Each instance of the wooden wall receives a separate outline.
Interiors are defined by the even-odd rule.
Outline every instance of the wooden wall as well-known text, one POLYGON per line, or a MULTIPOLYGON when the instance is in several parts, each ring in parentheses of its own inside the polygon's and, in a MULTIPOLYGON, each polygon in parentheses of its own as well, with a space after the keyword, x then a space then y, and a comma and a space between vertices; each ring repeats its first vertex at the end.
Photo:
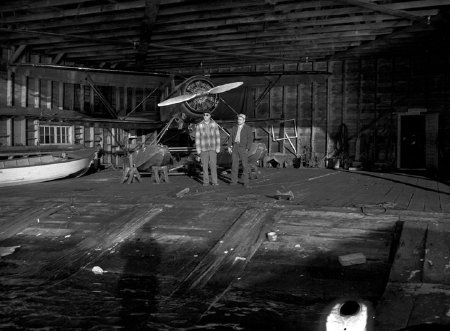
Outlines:
MULTIPOLYGON (((424 125, 429 122, 428 117, 438 115, 437 125, 426 130, 432 130, 434 134, 427 131, 426 135, 437 136, 429 140, 434 143, 434 149, 427 147, 426 156, 439 159, 430 169, 444 171, 450 167, 450 79, 450 60, 448 55, 401 57, 385 56, 316 63, 305 63, 281 66, 255 66, 254 71, 323 71, 331 73, 324 79, 318 76, 297 77, 297 83, 285 85, 276 84, 258 106, 254 105, 266 87, 260 84, 247 89, 247 103, 243 111, 251 118, 280 118, 296 120, 299 136, 296 142, 297 154, 305 154, 322 162, 327 157, 343 155, 353 164, 362 164, 372 168, 394 168, 399 166, 398 160, 400 132, 398 126, 399 118, 420 111, 423 118, 424 125)), ((264 137, 264 141, 272 152, 283 152, 290 153, 292 149, 289 142, 274 142, 269 133, 271 125, 254 123, 257 137, 264 137)), ((282 135, 284 128, 275 120, 275 136, 282 135)), ((235 102, 236 109, 241 109, 238 102, 235 102)))
MULTIPOLYGON (((430 167, 444 170, 450 168, 450 84, 449 80, 450 60, 448 54, 404 57, 384 56, 315 63, 311 62, 279 65, 252 66, 251 71, 268 72, 318 71, 330 73, 326 75, 299 75, 290 80, 282 78, 262 99, 262 94, 276 77, 258 78, 247 77, 243 88, 222 96, 237 112, 245 112, 249 118, 261 121, 252 123, 255 128, 255 137, 267 144, 270 152, 302 155, 315 160, 318 166, 324 166, 325 157, 344 157, 350 161, 349 165, 361 164, 373 167, 380 165, 388 167, 398 167, 400 141, 398 125, 402 116, 418 109, 424 114, 438 114, 437 122, 427 121, 435 124, 427 129, 436 131, 435 148, 426 150, 426 158, 438 158, 430 167), (274 141, 271 132, 273 125, 275 137, 294 136, 296 128, 298 132, 298 139, 274 141)), ((0 72, 0 107, 28 107, 65 110, 74 110, 96 117, 106 113, 106 109, 87 82, 87 73, 36 67, 18 67, 8 68, 0 72)), ((154 88, 161 84, 162 78, 149 78, 140 76, 91 73, 90 77, 108 98, 112 107, 122 115, 130 111, 154 88)), ((25 133, 35 127, 34 119, 20 117, 2 116, 0 122, 0 143, 4 145, 17 144, 31 144, 36 135, 25 133)), ((85 123, 77 128, 77 142, 88 144, 101 142, 106 150, 114 150, 117 146, 112 137, 112 131, 117 130, 119 136, 125 136, 129 132, 119 125, 107 129, 97 125, 85 123)), ((157 121, 160 117, 156 104, 159 100, 153 97, 152 101, 143 103, 138 111, 151 116, 157 121)), ((215 114, 216 119, 222 117, 235 118, 234 112, 221 103, 215 114)), ((27 56, 22 62, 48 63, 49 59, 27 56)), ((238 71, 243 68, 227 68, 222 71, 238 71)), ((2 56, 3 62, 8 56, 3 49, 2 56)), ((213 83, 220 84, 220 80, 213 83)))
MULTIPOLYGON (((145 116, 150 120, 159 121, 159 113, 156 104, 158 100, 159 93, 155 93, 153 97, 143 100, 160 83, 157 79, 126 74, 119 75, 102 72, 87 73, 82 71, 64 70, 57 67, 49 68, 40 67, 39 64, 47 64, 52 61, 47 58, 24 54, 20 62, 30 64, 36 64, 38 66, 12 66, 0 71, 0 146, 8 146, 39 145, 39 124, 47 124, 70 125, 74 127, 73 135, 75 144, 83 144, 90 147, 100 145, 105 151, 103 162, 107 164, 120 165, 121 161, 117 152, 121 150, 120 145, 127 141, 128 136, 135 136, 141 130, 124 125, 80 120, 74 122, 73 113, 77 118, 77 113, 73 112, 68 115, 68 111, 76 111, 80 115, 85 115, 102 118, 109 117, 106 107, 87 80, 92 79, 93 84, 106 98, 113 109, 121 116, 125 116, 133 110, 133 114, 145 116)), ((7 62, 10 51, 3 49, 1 55, 3 63, 7 62)))

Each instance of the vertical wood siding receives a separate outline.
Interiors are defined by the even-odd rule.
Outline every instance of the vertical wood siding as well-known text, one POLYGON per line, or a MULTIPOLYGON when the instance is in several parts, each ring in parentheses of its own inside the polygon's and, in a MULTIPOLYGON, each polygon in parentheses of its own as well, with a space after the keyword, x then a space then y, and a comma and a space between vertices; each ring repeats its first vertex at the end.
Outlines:
MULTIPOLYGON (((420 108, 439 115, 433 127, 439 128, 436 145, 439 168, 450 168, 450 58, 448 54, 424 56, 366 58, 314 63, 309 62, 281 65, 256 65, 251 69, 258 72, 275 71, 315 70, 331 72, 327 79, 299 79, 298 83, 284 86, 277 84, 262 98, 266 86, 243 86, 239 92, 230 91, 225 98, 235 111, 246 113, 250 118, 295 120, 299 136, 293 143, 298 156, 302 154, 320 161, 327 157, 337 157, 343 153, 352 161, 360 161, 367 164, 383 163, 389 165, 395 165, 397 157, 397 117, 412 108, 420 108)), ((95 116, 106 110, 89 85, 73 84, 20 74, 14 75, 6 70, 0 74, 0 102, 2 107, 11 106, 74 110, 95 116)), ((160 119, 156 95, 142 102, 153 89, 148 87, 131 87, 125 86, 99 86, 113 108, 124 116, 139 105, 134 113, 144 112, 156 121, 160 119)), ((1 145, 16 144, 37 144, 33 130, 36 124, 32 121, 27 122, 20 118, 11 119, 4 117, 0 119, 0 141, 1 145)), ((255 137, 267 144, 269 151, 293 154, 294 150, 288 141, 273 141, 271 134, 272 123, 275 137, 294 136, 295 130, 290 122, 273 121, 255 125, 255 137)), ((125 139, 126 132, 118 126, 106 129, 86 124, 79 136, 78 141, 90 146, 100 143, 107 151, 106 162, 115 162, 112 152, 119 150, 112 136, 111 129, 121 139, 125 139)), ((23 61, 48 63, 49 59, 25 55, 23 61)), ((222 105, 215 115, 220 118, 221 112, 231 114, 228 118, 234 118, 233 112, 222 105)), ((10 56, 10 52, 3 50, 1 55, 4 59, 10 56)), ((228 68, 223 71, 246 70, 249 68, 228 68)))

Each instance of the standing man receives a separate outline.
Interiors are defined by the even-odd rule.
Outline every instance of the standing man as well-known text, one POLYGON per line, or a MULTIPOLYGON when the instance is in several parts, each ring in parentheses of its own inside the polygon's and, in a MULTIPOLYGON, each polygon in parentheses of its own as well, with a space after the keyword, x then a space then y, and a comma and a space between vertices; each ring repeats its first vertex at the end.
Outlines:
POLYGON ((243 169, 242 177, 244 185, 247 189, 249 186, 249 178, 248 155, 249 150, 253 141, 253 136, 251 127, 245 124, 246 115, 240 113, 237 117, 237 124, 232 128, 230 136, 228 142, 228 152, 232 153, 232 164, 231 181, 230 185, 234 185, 237 184, 239 165, 239 161, 241 161, 243 169))
POLYGON ((211 171, 211 177, 212 185, 216 186, 218 185, 217 172, 217 155, 220 151, 220 133, 218 125, 215 121, 211 119, 211 113, 203 113, 203 119, 196 127, 195 139, 196 149, 197 152, 200 156, 203 169, 203 186, 209 186, 209 179, 208 164, 211 171))

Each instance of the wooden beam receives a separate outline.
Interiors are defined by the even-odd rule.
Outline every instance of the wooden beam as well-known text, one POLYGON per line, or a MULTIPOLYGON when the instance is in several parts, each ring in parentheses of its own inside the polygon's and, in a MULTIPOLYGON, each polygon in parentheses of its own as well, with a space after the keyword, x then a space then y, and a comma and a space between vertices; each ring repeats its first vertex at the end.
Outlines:
MULTIPOLYGON (((375 30, 371 30, 376 26, 368 24, 366 28, 361 24, 361 29, 355 28, 350 31, 348 25, 346 29, 338 28, 334 32, 332 28, 320 29, 317 34, 312 32, 302 36, 291 36, 279 35, 279 33, 272 33, 259 36, 255 35, 255 40, 252 45, 252 49, 259 47, 266 48, 272 44, 276 44, 276 51, 282 51, 282 42, 289 43, 285 45, 287 49, 291 50, 297 47, 305 48, 311 45, 311 41, 313 41, 317 50, 324 43, 335 43, 354 42, 358 40, 362 42, 370 40, 374 40, 376 35, 384 35, 392 32, 394 28, 382 28, 375 30)), ((118 48, 114 46, 90 46, 77 48, 73 45, 67 45, 66 51, 70 54, 69 58, 75 58, 80 55, 85 56, 92 52, 99 52, 99 55, 109 53, 116 54, 128 54, 133 51, 123 48, 118 48)), ((246 51, 249 47, 247 36, 235 34, 227 39, 223 38, 217 38, 220 40, 208 44, 207 48, 214 47, 215 51, 229 50, 231 45, 236 52, 237 46, 246 51)), ((204 44, 208 38, 205 39, 201 38, 201 40, 191 39, 191 45, 195 48, 198 41, 199 43, 199 48, 205 48, 204 44)), ((170 43, 170 46, 176 46, 186 44, 182 40, 175 43, 170 43)), ((158 55, 158 51, 152 50, 149 54, 153 59, 158 55)), ((161 56, 170 55, 172 52, 161 50, 161 56)), ((43 46, 35 49, 42 49, 46 48, 48 53, 52 53, 52 50, 47 47, 43 46)), ((406 20, 401 24, 396 25, 396 27, 401 27, 409 24, 406 20)))
MULTIPOLYGON (((360 22, 370 22, 375 20, 379 23, 385 21, 390 21, 395 27, 395 22, 390 15, 383 15, 379 16, 369 15, 371 13, 366 11, 366 16, 362 15, 364 13, 357 13, 360 15, 350 17, 344 15, 345 11, 341 11, 339 16, 335 19, 320 19, 323 16, 318 16, 319 22, 309 20, 298 22, 283 22, 283 25, 273 21, 268 27, 262 26, 258 30, 274 30, 273 25, 277 26, 281 29, 300 27, 303 29, 308 26, 320 26, 334 24, 346 24, 360 22), (331 24, 327 22, 331 20, 331 24)), ((198 36, 209 32, 201 29, 209 27, 213 28, 214 34, 220 35, 224 33, 230 33, 229 25, 224 24, 223 20, 214 19, 206 21, 209 25, 205 26, 205 22, 201 23, 202 25, 182 24, 182 22, 178 22, 172 26, 168 26, 155 24, 153 34, 152 40, 168 40, 170 31, 175 38, 181 33, 186 34, 186 31, 189 31, 189 35, 194 32, 198 36), (220 29, 226 29, 223 33, 220 29)), ((111 32, 116 34, 118 32, 113 23, 103 27, 105 34, 99 33, 92 35, 92 30, 94 27, 96 31, 102 30, 101 26, 86 26, 81 28, 77 25, 72 28, 63 30, 58 29, 58 33, 45 33, 40 30, 33 31, 29 26, 26 30, 15 29, 17 30, 7 29, 1 31, 13 31, 31 34, 42 34, 49 38, 52 36, 58 36, 78 38, 84 37, 86 41, 90 39, 85 36, 79 35, 70 35, 74 33, 85 33, 96 38, 102 39, 107 38, 111 38, 111 32)), ((419 11, 418 14, 427 16, 436 14, 438 9, 427 10, 419 11)), ((127 30, 131 27, 136 26, 135 19, 127 24, 127 30)), ((241 30, 236 27, 232 30, 235 32, 243 32, 246 30, 241 30)), ((301 18, 308 18, 306 14, 302 14, 301 18)), ((139 31, 135 31, 135 34, 139 34, 139 31)), ((333 12, 329 12, 323 14, 330 14, 333 12)))
POLYGON ((89 92, 90 90, 89 99, 89 103, 90 107, 88 112, 91 113, 94 111, 95 101, 95 93, 93 88, 89 84, 89 92))
POLYGON ((134 109, 135 109, 137 103, 136 92, 136 88, 132 88, 131 99, 131 108, 134 109))
MULTIPOLYGON (((186 47, 169 46, 160 44, 153 43, 149 43, 149 46, 154 48, 172 50, 176 50, 191 53, 203 54, 207 54, 221 56, 226 56, 232 58, 251 58, 256 59, 256 58, 268 60, 278 60, 281 58, 274 56, 255 55, 249 54, 238 54, 230 52, 220 52, 211 50, 203 49, 197 49, 186 47)), ((282 60, 287 60, 295 62, 298 61, 298 58, 284 59, 282 60)))
POLYGON ((64 57, 65 53, 58 53, 52 61, 52 64, 58 64, 61 60, 64 57))
MULTIPOLYGON (((368 22, 363 24, 359 23, 360 17, 356 23, 346 22, 342 18, 342 23, 336 26, 332 25, 320 25, 316 26, 312 25, 300 24, 287 28, 280 27, 268 28, 263 31, 235 32, 223 31, 219 29, 213 31, 214 37, 213 42, 236 40, 247 40, 252 39, 256 42, 264 38, 270 39, 278 37, 294 36, 297 37, 313 35, 319 36, 324 33, 351 32, 355 33, 368 30, 375 31, 390 28, 404 27, 410 25, 410 21, 406 20, 398 20, 384 21, 377 23, 372 23, 368 22)), ((166 44, 176 44, 183 43, 183 37, 189 37, 191 45, 198 43, 210 43, 212 39, 210 35, 207 31, 203 32, 199 31, 186 32, 178 34, 159 34, 154 36, 153 41, 164 39, 166 44)))
POLYGON ((128 97, 128 86, 124 86, 124 90, 123 101, 124 105, 123 103, 123 112, 125 116, 126 114, 129 102, 128 97))
POLYGON ((11 66, 11 70, 15 72, 15 76, 22 75, 55 81, 60 81, 73 84, 85 84, 88 73, 97 85, 114 86, 130 86, 141 87, 143 86, 151 88, 158 87, 163 76, 160 77, 156 76, 134 74, 130 73, 110 72, 111 73, 92 70, 90 73, 88 67, 84 70, 76 70, 77 68, 70 69, 70 67, 63 66, 29 65, 18 65, 16 66, 11 66))
MULTIPOLYGON (((198 4, 185 1, 179 5, 175 6, 164 6, 161 8, 159 16, 162 18, 168 16, 176 15, 183 19, 185 18, 191 20, 198 20, 200 16, 205 16, 205 13, 211 12, 218 13, 235 14, 241 13, 242 15, 246 15, 245 10, 255 10, 256 8, 265 10, 265 11, 274 9, 273 5, 267 3, 267 1, 262 1, 243 0, 239 1, 220 1, 218 2, 214 1, 209 2, 207 6, 199 6, 198 4), (199 15, 196 17, 189 17, 190 12, 199 15), (235 9, 235 11, 231 10, 235 9)), ((332 4, 331 0, 325 2, 332 4)), ((163 6, 167 3, 163 0, 163 6)))
POLYGON ((59 81, 58 84, 58 106, 57 104, 58 109, 62 110, 64 107, 64 83, 63 81, 59 81))
MULTIPOLYGON (((1 12, 15 11, 42 8, 50 8, 58 6, 71 5, 77 4, 81 6, 85 3, 92 2, 92 0, 50 0, 52 1, 46 0, 36 0, 31 2, 28 0, 16 0, 12 3, 2 4, 0 11, 1 12)), ((162 0, 163 4, 166 5, 176 4, 183 3, 184 0, 162 0)), ((188 10, 187 8, 183 8, 184 11, 188 10)), ((191 5, 194 9, 196 6, 191 5)), ((178 8, 179 6, 174 7, 178 8)))
POLYGON ((27 107, 27 103, 28 81, 28 76, 26 75, 21 75, 21 82, 20 101, 20 105, 23 107, 27 107))
MULTIPOLYGON (((87 42, 97 43, 101 44, 124 45, 133 46, 133 42, 129 39, 118 39, 123 35, 128 36, 134 36, 137 32, 126 30, 128 31, 117 32, 117 31, 109 33, 110 39, 107 39, 107 35, 103 34, 92 33, 84 35, 72 35, 48 32, 31 30, 25 29, 18 29, 10 27, 6 28, 0 28, 0 31, 7 32, 17 33, 25 35, 34 35, 43 36, 46 38, 39 39, 33 38, 34 43, 43 44, 48 44, 54 42, 58 42, 68 40, 73 40, 87 42)), ((20 35, 14 37, 20 40, 20 35)), ((32 43, 31 39, 28 44, 32 43)))
MULTIPOLYGON (((207 44, 207 47, 213 47, 218 51, 217 47, 227 47, 231 45, 244 45, 248 50, 248 39, 253 39, 253 45, 269 43, 279 43, 283 41, 305 41, 309 46, 313 40, 315 44, 323 41, 327 42, 326 38, 334 42, 341 41, 342 37, 350 36, 358 38, 362 41, 366 40, 367 36, 377 35, 390 33, 395 28, 409 26, 410 22, 406 20, 394 21, 377 23, 340 25, 336 27, 330 26, 326 27, 295 29, 299 32, 280 30, 274 30, 266 32, 236 33, 232 34, 216 35, 213 43, 210 36, 190 37, 190 45, 195 48, 198 43, 200 48, 207 44)), ((122 49, 112 45, 94 45, 86 43, 75 45, 72 43, 61 44, 55 45, 53 49, 47 45, 37 46, 32 47, 35 50, 41 50, 51 54, 62 51, 69 53, 73 56, 77 53, 83 53, 93 51, 109 52, 113 53, 122 49)), ((176 46, 185 44, 185 40, 174 37, 166 41, 166 45, 176 46)), ((151 55, 154 56, 154 49, 151 55)))
MULTIPOLYGON (((298 46, 303 50, 307 50, 307 46, 311 46, 311 41, 314 42, 314 49, 318 50, 322 47, 329 48, 332 42, 341 41, 340 44, 348 43, 347 47, 354 47, 357 40, 363 42, 375 39, 376 33, 383 34, 388 34, 390 30, 386 29, 375 32, 372 36, 370 31, 362 31, 342 32, 342 36, 339 32, 333 33, 326 33, 307 36, 307 38, 300 37, 294 37, 290 38, 280 37, 282 39, 272 38, 267 38, 267 44, 274 42, 280 43, 283 40, 291 43, 285 45, 286 49, 293 50, 298 46), (331 43, 328 45, 321 45, 324 43, 331 43), (341 40, 343 35, 346 40, 341 40), (345 37, 347 35, 350 37, 345 37)), ((116 61, 124 61, 126 57, 132 55, 135 51, 130 48, 118 48, 112 45, 102 46, 82 47, 78 50, 71 44, 69 49, 64 50, 68 52, 67 59, 77 62, 79 58, 87 60, 91 57, 91 60, 106 60, 111 62, 116 61), (94 50, 91 53, 90 49, 94 50)), ((162 51, 150 50, 148 55, 152 61, 157 61, 158 55, 166 61, 171 57, 178 57, 181 55, 171 51, 160 50, 162 51)), ((226 48, 223 50, 230 50, 229 45, 240 45, 244 51, 248 49, 248 42, 244 39, 240 42, 239 40, 233 43, 229 42, 214 43, 216 51, 221 51, 220 46, 226 48)), ((283 51, 281 43, 274 49, 266 49, 279 54, 283 51)), ((259 41, 252 47, 254 51, 258 48, 259 41)), ((266 48, 264 44, 266 39, 261 39, 262 48, 266 48)), ((188 59, 187 55, 183 54, 184 59, 188 59)), ((44 46, 39 49, 49 49, 44 46)), ((238 47, 233 49, 237 51, 238 47)), ((257 55, 257 51, 253 52, 257 55)))
POLYGON ((34 9, 41 8, 45 8, 59 6, 67 5, 80 4, 91 1, 93 0, 54 0, 50 1, 46 0, 36 0, 32 2, 25 0, 17 0, 11 3, 2 4, 1 9, 0 7, 0 12, 17 11, 34 9))
MULTIPOLYGON (((123 63, 124 68, 147 70, 173 70, 177 68, 193 70, 213 67, 234 65, 245 66, 255 63, 296 63, 308 56, 311 61, 320 61, 339 51, 343 51, 378 38, 423 17, 426 24, 429 17, 436 15, 443 6, 450 4, 450 0, 408 1, 377 5, 371 0, 340 0, 296 1, 290 0, 262 1, 250 0, 214 2, 207 6, 179 0, 138 0, 94 2, 85 0, 56 0, 52 2, 45 0, 36 0, 36 7, 29 5, 29 1, 19 0, 0 8, 0 22, 5 24, 0 29, 0 43, 7 45, 26 45, 34 50, 59 57, 65 52, 67 61, 97 68, 102 62, 113 63, 123 63)), ((375 50, 384 48, 382 44, 367 44, 375 50)), ((399 37, 403 46, 405 34, 392 37, 399 37)), ((417 28, 413 34, 421 33, 425 30, 417 28)), ((365 49, 360 48, 352 54, 358 54, 365 49)))
POLYGON ((145 8, 144 19, 142 20, 141 27, 139 46, 136 56, 136 65, 138 69, 142 69, 144 65, 146 60, 146 56, 150 40, 151 40, 153 27, 156 21, 158 15, 160 0, 145 0, 145 8))
MULTIPOLYGON (((330 57, 330 59, 335 60, 341 59, 349 56, 354 55, 362 50, 381 46, 387 44, 392 41, 393 38, 398 37, 404 34, 414 32, 420 31, 424 31, 424 25, 419 23, 413 25, 394 32, 390 34, 361 45, 357 47, 341 52, 335 54, 330 57)), ((443 14, 439 14, 434 17, 430 20, 430 24, 426 26, 426 30, 431 31, 436 29, 433 25, 439 22, 443 19, 443 14)))
POLYGON ((36 78, 34 80, 34 106, 35 108, 39 108, 40 107, 41 99, 40 101, 41 95, 41 84, 40 79, 36 78))
POLYGON ((52 80, 48 79, 45 81, 47 81, 46 96, 46 100, 45 104, 47 109, 51 109, 52 107, 52 99, 53 93, 52 84, 52 80))
MULTIPOLYGON (((139 33, 138 30, 130 31, 128 28, 126 32, 118 34, 118 32, 111 29, 91 35, 92 27, 82 30, 87 35, 75 35, 64 33, 45 33, 41 31, 25 30, 16 29, 14 30, 3 28, 2 31, 14 31, 20 34, 15 37, 19 42, 36 45, 42 44, 47 51, 49 41, 55 43, 70 39, 101 44, 109 43, 113 45, 123 44, 124 45, 132 46, 130 39, 126 40, 120 40, 116 38, 119 36, 129 38, 139 33), (41 40, 35 40, 28 38, 23 39, 27 34, 46 35, 45 43, 41 40)), ((340 17, 338 21, 328 22, 328 20, 320 20, 320 22, 312 23, 302 23, 297 27, 297 25, 287 25, 293 29, 299 29, 303 32, 307 26, 313 27, 317 23, 319 27, 320 25, 338 24, 340 25, 345 23, 358 22, 362 20, 370 22, 375 19, 382 22, 385 27, 391 27, 385 22, 390 18, 389 14, 382 17, 372 15, 371 17, 366 17, 360 16, 356 17, 340 17)), ((187 27, 179 24, 176 24, 177 29, 173 31, 171 39, 167 32, 162 35, 161 40, 177 39, 184 42, 178 35, 181 29, 187 30, 187 27)), ((214 26, 215 40, 220 36, 221 27, 213 25, 220 23, 216 20, 210 23, 214 26)), ((279 31, 279 33, 284 35, 288 33, 292 33, 292 31, 286 31, 286 25, 284 29, 268 28, 268 31, 279 31)), ((432 10, 421 11, 421 15, 432 15, 437 13, 437 9, 430 9, 432 10)), ((159 31, 157 25, 152 33, 156 36, 151 40, 158 40, 159 31)), ((397 21, 391 20, 392 27, 398 27, 397 21)), ((197 36, 206 32, 196 29, 195 31, 197 36)), ((248 38, 258 38, 254 31, 253 35, 248 35, 248 38)), ((226 39, 230 31, 227 28, 226 33, 222 39, 226 39)), ((319 34, 323 31, 318 31, 315 33, 319 34)), ((164 29, 169 30, 170 26, 164 29)), ((352 29, 347 31, 356 31, 352 29)), ((314 33, 314 31, 307 31, 310 32, 314 33)), ((340 31, 343 29, 339 27, 340 31)), ((247 34, 242 35, 247 36, 247 34)))
POLYGON ((10 69, 8 69, 7 74, 7 86, 6 105, 9 106, 13 106, 14 102, 14 84, 15 76, 12 70, 10 69))
POLYGON ((120 87, 116 86, 117 87, 114 87, 115 106, 115 112, 119 115, 123 115, 121 114, 120 91, 120 87))
POLYGON ((9 60, 10 65, 11 64, 15 63, 18 58, 22 55, 26 47, 26 45, 21 45, 17 47, 9 60))
MULTIPOLYGON (((375 39, 377 35, 386 35, 392 33, 393 29, 389 28, 376 30, 344 31, 335 32, 331 31, 318 34, 308 34, 304 36, 281 36, 264 38, 260 38, 252 44, 252 49, 259 47, 267 48, 275 46, 278 50, 282 50, 284 45, 289 49, 293 49, 299 44, 300 46, 305 45, 319 45, 322 43, 337 43, 341 42, 341 38, 345 40, 351 39, 352 41, 359 40, 363 41, 367 39, 375 39)), ((194 42, 193 45, 197 49, 206 49, 211 46, 218 52, 221 48, 236 50, 235 46, 243 47, 248 50, 249 49, 248 40, 229 40, 231 41, 211 42, 211 45, 205 46, 198 46, 197 48, 194 42)))
POLYGON ((402 10, 392 9, 387 6, 381 5, 376 4, 361 0, 336 0, 339 2, 372 10, 378 12, 390 15, 407 19, 418 22, 423 22, 424 17, 418 16, 402 10))
POLYGON ((0 19, 0 24, 14 23, 41 20, 43 21, 52 19, 72 17, 79 17, 85 15, 101 14, 109 12, 115 12, 123 10, 140 9, 144 8, 146 4, 142 1, 138 0, 136 1, 129 1, 122 3, 117 2, 113 4, 90 6, 82 7, 78 8, 54 11, 55 10, 44 12, 36 13, 32 13, 26 12, 22 15, 16 15, 12 16, 4 17, 0 19))
POLYGON ((85 111, 85 86, 84 84, 80 84, 80 93, 79 100, 80 106, 80 110, 83 114, 85 111))
POLYGON ((19 146, 27 145, 27 139, 26 134, 27 130, 26 129, 26 119, 23 117, 15 116, 13 120, 13 144, 19 146))
MULTIPOLYGON (((92 125, 110 127, 119 125, 124 128, 145 129, 153 129, 160 128, 165 124, 158 121, 133 121, 133 119, 123 120, 100 118, 96 118, 88 117, 87 115, 77 111, 54 109, 56 108, 49 109, 29 107, 25 108, 21 107, 0 107, 0 116, 9 117, 17 117, 21 116, 28 118, 37 119, 35 118, 62 121, 82 125, 92 125)), ((6 134, 11 135, 13 130, 11 128, 13 119, 9 118, 6 120, 9 126, 6 134)), ((10 141, 7 145, 11 145, 10 141)))
MULTIPOLYGON (((260 28, 256 29, 262 32, 262 29, 271 29, 273 25, 286 28, 290 26, 294 27, 298 25, 303 26, 315 26, 335 24, 345 24, 349 22, 364 22, 392 20, 392 15, 375 14, 368 10, 359 10, 346 7, 346 8, 300 12, 295 12, 288 15, 290 16, 280 15, 274 15, 266 18, 250 16, 246 18, 237 17, 232 19, 222 20, 216 19, 197 22, 181 22, 169 26, 165 25, 155 25, 154 36, 170 32, 182 33, 185 31, 208 29, 209 28, 214 30, 233 27, 237 28, 239 32, 244 32, 246 28, 254 26, 256 23, 260 28)), ((425 8, 420 10, 415 10, 414 12, 421 15, 430 13, 432 15, 437 13, 439 9, 429 9, 425 8)))
POLYGON ((12 133, 13 131, 12 126, 13 120, 11 117, 7 118, 3 117, 0 121, 0 141, 2 144, 2 146, 11 146, 12 144, 12 133))
POLYGON ((118 117, 116 112, 102 92, 95 87, 94 83, 90 77, 89 74, 86 78, 86 82, 90 85, 93 91, 95 92, 110 114, 111 115, 112 115, 114 119, 117 119, 118 117))
POLYGON ((90 28, 92 33, 93 26, 104 24, 108 24, 112 30, 120 24, 129 25, 140 25, 138 20, 142 18, 142 11, 127 11, 125 12, 120 12, 120 16, 115 12, 107 12, 100 15, 94 15, 77 17, 75 22, 71 16, 43 22, 39 21, 31 21, 27 22, 27 29, 34 30, 41 30, 45 28, 46 30, 55 29, 59 32, 65 33, 64 29, 90 28))
POLYGON ((75 101, 76 96, 75 89, 75 84, 70 84, 68 93, 70 98, 71 98, 70 110, 74 110, 75 109, 75 105, 76 99, 75 101))
MULTIPOLYGON (((226 56, 230 58, 239 58, 243 57, 248 58, 256 58, 270 60, 274 61, 280 59, 275 56, 269 56, 246 54, 238 54, 230 52, 219 52, 211 50, 204 50, 185 47, 168 46, 166 45, 154 43, 148 43, 148 47, 163 49, 173 50, 177 50, 185 52, 189 52, 201 54, 211 54, 221 56, 226 56)), ((66 38, 71 38, 85 40, 92 40, 102 42, 102 43, 111 42, 114 44, 118 43, 131 44, 130 42, 124 41, 107 41, 103 39, 97 39, 93 37, 69 35, 60 36, 59 34, 50 33, 52 35, 61 37, 66 38)), ((34 31, 23 31, 25 32, 36 33, 48 35, 49 33, 34 31)), ((298 59, 288 59, 295 62, 299 60, 298 59)), ((0 28, 0 30, 5 30, 3 29, 0 28)))
MULTIPOLYGON (((186 30, 185 23, 199 22, 203 21, 207 14, 212 18, 209 23, 213 26, 215 31, 217 27, 230 25, 220 23, 217 18, 222 18, 222 20, 232 17, 248 17, 257 15, 260 16, 272 12, 274 8, 279 12, 286 12, 301 11, 318 14, 317 18, 329 16, 322 10, 314 10, 321 7, 330 8, 337 3, 333 1, 321 1, 280 4, 273 6, 268 6, 266 3, 262 5, 252 1, 246 2, 241 1, 236 3, 227 3, 209 4, 202 9, 194 5, 161 6, 158 16, 160 22, 155 25, 154 35, 158 35, 166 31, 176 30, 182 32, 186 30)), ((109 22, 113 24, 120 24, 125 23, 127 26, 137 21, 143 15, 138 11, 125 11, 125 9, 118 15, 115 11, 103 12, 100 15, 82 16, 77 16, 76 25, 74 25, 71 16, 55 18, 50 22, 32 21, 27 22, 27 29, 57 28, 59 32, 65 25, 77 27, 89 24, 97 24, 101 22, 109 22), (128 18, 128 23, 123 21, 128 18)), ((406 10, 443 5, 441 0, 431 0, 429 1, 414 1, 384 5, 384 7, 390 10, 406 10)), ((249 24, 233 27, 241 29, 249 27, 249 24)), ((287 20, 281 20, 282 24, 288 24, 287 20)), ((347 15, 343 14, 342 17, 352 19, 347 15)), ((415 16, 422 16, 422 14, 414 13, 415 16)), ((366 13, 373 12, 368 10, 366 13)), ((162 3, 165 5, 166 1, 162 3)))

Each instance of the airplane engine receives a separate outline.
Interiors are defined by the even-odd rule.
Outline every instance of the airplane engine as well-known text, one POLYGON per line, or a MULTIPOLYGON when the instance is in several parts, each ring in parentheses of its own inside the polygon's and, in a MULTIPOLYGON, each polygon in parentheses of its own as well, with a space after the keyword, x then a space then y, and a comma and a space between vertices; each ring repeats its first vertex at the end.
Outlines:
MULTIPOLYGON (((181 106, 184 112, 189 115, 195 117, 200 117, 206 112, 212 113, 217 107, 219 102, 219 98, 218 94, 205 94, 201 96, 184 102, 183 102, 181 106)), ((185 95, 202 94, 200 93, 208 91, 214 87, 214 85, 210 79, 206 77, 202 76, 193 76, 186 81, 182 90, 182 94, 185 95)))

